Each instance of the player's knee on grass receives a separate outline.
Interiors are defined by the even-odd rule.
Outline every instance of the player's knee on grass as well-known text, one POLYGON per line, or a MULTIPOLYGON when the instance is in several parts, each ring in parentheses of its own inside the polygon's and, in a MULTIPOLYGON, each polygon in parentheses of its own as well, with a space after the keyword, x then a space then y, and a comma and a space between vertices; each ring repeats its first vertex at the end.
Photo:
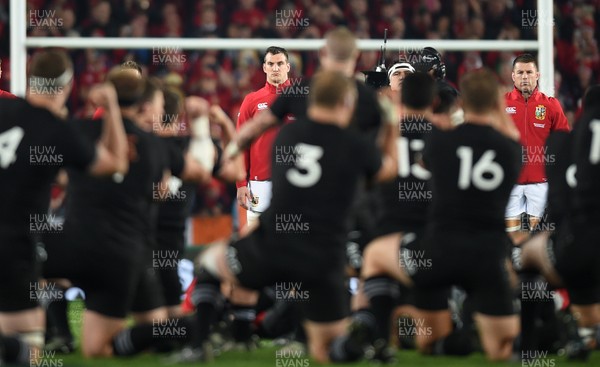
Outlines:
POLYGON ((326 346, 321 343, 310 341, 309 342, 309 348, 310 356, 318 363, 320 363, 325 364, 330 362, 329 356, 328 349, 326 346))
POLYGON ((465 356, 471 354, 474 350, 469 333, 469 330, 460 329, 452 331, 449 335, 442 338, 440 338, 432 342, 428 340, 427 344, 417 341, 417 345, 421 353, 424 353, 423 346, 428 347, 424 349, 434 355, 442 355, 465 356))

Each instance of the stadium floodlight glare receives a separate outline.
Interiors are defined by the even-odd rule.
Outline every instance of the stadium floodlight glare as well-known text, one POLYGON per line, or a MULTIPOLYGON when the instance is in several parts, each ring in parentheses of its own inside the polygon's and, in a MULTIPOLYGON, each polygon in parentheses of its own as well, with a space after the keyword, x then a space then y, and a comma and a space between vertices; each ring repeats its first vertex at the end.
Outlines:
MULTIPOLYGON (((248 49, 263 50, 272 45, 273 39, 231 39, 209 38, 122 38, 60 37, 27 37, 26 30, 26 2, 21 0, 10 0, 10 15, 11 37, 10 41, 11 59, 11 92, 23 97, 26 87, 26 70, 27 48, 58 47, 73 49, 152 49, 157 47, 172 48, 176 45, 179 49, 198 50, 229 50, 248 49)), ((540 73, 545 81, 539 90, 552 96, 554 84, 552 22, 540 22, 538 29, 538 40, 388 40, 387 48, 391 50, 410 49, 417 49, 427 46, 443 51, 538 51, 540 73)), ((281 39, 277 41, 286 45, 287 50, 317 50, 323 46, 325 40, 311 39, 281 39)), ((363 51, 380 49, 383 40, 379 39, 358 40, 358 48, 363 51)), ((538 14, 545 14, 548 18, 553 16, 552 1, 538 1, 538 14)))

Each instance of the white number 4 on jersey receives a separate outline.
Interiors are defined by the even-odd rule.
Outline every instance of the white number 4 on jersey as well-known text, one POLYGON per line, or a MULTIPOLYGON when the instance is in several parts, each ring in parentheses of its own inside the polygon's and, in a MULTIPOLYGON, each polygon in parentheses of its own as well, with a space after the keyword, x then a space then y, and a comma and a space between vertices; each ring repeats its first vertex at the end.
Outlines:
POLYGON ((9 166, 16 161, 16 151, 24 135, 24 130, 20 127, 16 126, 0 134, 0 168, 5 169, 9 166))

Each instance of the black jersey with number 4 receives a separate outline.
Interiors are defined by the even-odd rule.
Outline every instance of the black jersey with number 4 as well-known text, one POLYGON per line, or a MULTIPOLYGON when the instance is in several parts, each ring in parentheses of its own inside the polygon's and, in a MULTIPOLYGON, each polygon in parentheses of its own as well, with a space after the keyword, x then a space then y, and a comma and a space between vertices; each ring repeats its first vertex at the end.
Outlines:
POLYGON ((475 232, 491 230, 505 234, 504 215, 510 193, 517 180, 521 164, 520 145, 502 135, 492 127, 472 124, 466 122, 453 130, 447 131, 434 130, 425 147, 424 160, 432 175, 431 181, 433 193, 431 220, 434 230, 441 230, 475 232))
POLYGON ((595 219, 600 218, 600 107, 596 107, 585 114, 581 120, 575 125, 573 141, 573 158, 577 168, 576 177, 577 182, 574 192, 573 208, 576 212, 595 219))
POLYGON ((274 142, 272 159, 273 197, 269 208, 261 217, 261 223, 265 223, 268 232, 272 234, 290 234, 294 237, 321 239, 333 238, 332 242, 345 238, 347 220, 359 180, 364 177, 371 178, 381 167, 381 156, 375 147, 346 129, 330 124, 321 124, 306 120, 301 120, 296 123, 285 125, 274 142))
POLYGON ((399 174, 395 180, 380 184, 381 204, 383 214, 379 226, 380 234, 409 230, 415 227, 424 226, 427 222, 427 211, 432 198, 432 192, 428 182, 432 174, 422 166, 419 161, 421 160, 426 138, 432 131, 434 127, 430 122, 424 119, 414 118, 406 118, 400 122, 400 136, 397 140, 399 167, 399 174))
POLYGON ((95 155, 95 146, 92 141, 88 141, 65 122, 58 119, 45 109, 35 107, 21 99, 0 99, 0 191, 2 195, 0 202, 0 236, 6 231, 28 231, 31 216, 39 214, 43 215, 47 213, 50 196, 50 186, 60 168, 66 165, 83 171, 93 162, 95 155))

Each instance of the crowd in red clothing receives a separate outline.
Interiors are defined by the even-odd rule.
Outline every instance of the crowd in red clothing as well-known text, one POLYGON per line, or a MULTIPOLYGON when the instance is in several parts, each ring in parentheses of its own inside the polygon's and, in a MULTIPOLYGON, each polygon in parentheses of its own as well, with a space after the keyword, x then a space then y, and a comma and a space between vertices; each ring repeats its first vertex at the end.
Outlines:
MULTIPOLYGON (((286 46, 277 42, 276 38, 319 38, 336 24, 346 24, 361 38, 381 38, 386 27, 389 39, 535 39, 535 22, 543 20, 544 15, 536 14, 536 0, 498 0, 492 1, 470 0, 347 0, 109 0, 27 0, 29 16, 28 36, 109 37, 198 37, 273 38, 273 45, 286 46)), ((260 53, 252 50, 222 51, 182 51, 174 50, 73 50, 76 67, 77 82, 69 107, 77 116, 87 116, 93 112, 93 107, 85 104, 87 93, 91 85, 103 80, 110 67, 128 58, 143 64, 149 73, 166 78, 170 83, 179 85, 188 93, 204 97, 213 103, 219 103, 234 117, 245 94, 264 85, 260 53), (178 62, 157 63, 156 54, 171 54, 178 62)), ((597 42, 600 23, 599 0, 554 0, 556 87, 557 95, 571 121, 583 91, 590 85, 598 82, 600 75, 600 55, 597 42)), ((512 86, 510 74, 514 52, 455 52, 444 54, 449 81, 455 82, 466 71, 483 66, 494 68, 508 91, 512 86)), ((0 57, 5 63, 5 76, 0 83, 0 89, 8 89, 10 75, 9 54, 8 0, 0 0, 0 57)), ((317 65, 316 53, 291 51, 292 77, 312 74, 317 65)), ((359 63, 359 70, 372 69, 377 61, 377 52, 364 52, 359 63)), ((391 59, 398 51, 388 50, 391 59)))

